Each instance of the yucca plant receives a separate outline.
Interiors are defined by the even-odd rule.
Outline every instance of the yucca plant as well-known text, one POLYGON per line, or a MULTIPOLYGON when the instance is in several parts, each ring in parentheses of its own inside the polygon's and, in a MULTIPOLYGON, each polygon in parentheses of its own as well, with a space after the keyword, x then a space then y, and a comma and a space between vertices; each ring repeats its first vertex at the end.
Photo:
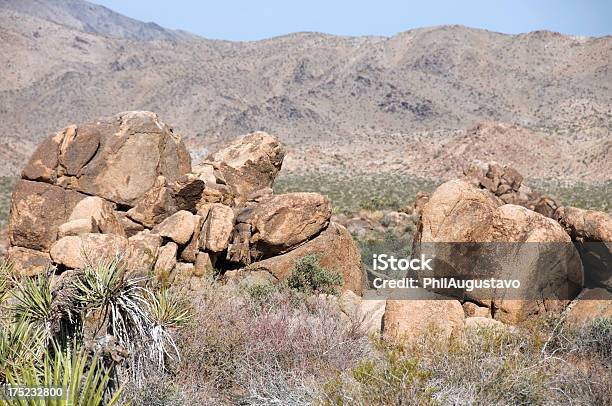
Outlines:
POLYGON ((25 366, 32 364, 39 359, 46 349, 45 336, 41 330, 25 320, 18 320, 4 326, 0 325, 0 383, 5 382, 7 374, 11 373, 16 374, 25 366))
POLYGON ((10 308, 13 316, 16 321, 24 321, 32 324, 46 334, 49 335, 49 324, 50 318, 52 297, 50 289, 49 278, 48 273, 43 273, 33 278, 22 278, 18 280, 13 278, 14 287, 13 288, 13 295, 15 299, 15 303, 10 308))
POLYGON ((9 372, 7 376, 7 382, 11 385, 16 386, 21 385, 31 387, 63 388, 65 392, 62 397, 53 398, 29 399, 22 398, 4 399, 5 403, 10 406, 42 405, 53 406, 98 406, 102 404, 109 406, 118 404, 122 392, 121 388, 111 393, 111 377, 113 365, 106 367, 97 354, 90 358, 87 352, 82 349, 78 349, 70 351, 56 351, 52 357, 48 352, 42 362, 42 366, 38 366, 33 362, 28 363, 16 374, 9 372))
POLYGON ((130 350, 135 346, 131 338, 138 337, 146 337, 151 325, 146 309, 148 305, 147 298, 152 294, 141 285, 142 279, 126 277, 125 264, 119 258, 114 260, 102 261, 95 265, 85 267, 82 277, 77 279, 74 283, 76 289, 74 299, 78 307, 84 312, 86 317, 97 311, 101 314, 98 329, 107 324, 107 333, 116 336, 120 344, 130 350))
POLYGON ((166 366, 164 361, 166 356, 171 357, 174 355, 180 360, 180 355, 174 339, 170 333, 170 329, 179 327, 187 323, 191 317, 191 313, 187 303, 167 288, 162 288, 153 295, 149 301, 149 311, 153 326, 151 333, 152 342, 151 351, 151 356, 156 357, 158 368, 162 369, 166 366), (172 355, 169 350, 172 350, 172 355))
POLYGON ((11 277, 13 273, 13 265, 6 261, 0 259, 0 307, 6 299, 9 293, 12 286, 12 281, 11 277))

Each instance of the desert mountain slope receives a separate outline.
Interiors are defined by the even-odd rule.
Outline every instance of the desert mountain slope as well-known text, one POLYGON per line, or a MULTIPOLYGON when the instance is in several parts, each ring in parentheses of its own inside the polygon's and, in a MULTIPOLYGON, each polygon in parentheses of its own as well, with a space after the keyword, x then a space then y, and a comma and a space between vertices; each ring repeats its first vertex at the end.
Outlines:
POLYGON ((601 180, 612 179, 610 168, 610 130, 612 123, 612 37, 580 38, 542 31, 514 36, 457 26, 416 29, 390 37, 344 37, 313 33, 300 33, 254 42, 213 41, 141 23, 79 0, 44 2, 45 7, 37 7, 38 1, 2 1, 0 5, 0 157, 9 160, 2 173, 16 173, 35 144, 45 135, 71 122, 84 121, 125 110, 153 110, 185 136, 196 161, 217 143, 254 130, 264 130, 278 135, 291 149, 285 168, 297 170, 328 164, 329 168, 392 171, 399 165, 410 175, 444 175, 446 169, 455 166, 456 159, 442 160, 448 155, 457 155, 456 137, 467 136, 462 142, 471 144, 470 129, 484 121, 509 123, 501 139, 515 147, 504 147, 482 138, 459 159, 486 159, 494 151, 516 151, 517 156, 504 155, 510 165, 524 158, 519 151, 533 151, 541 165, 522 169, 527 176, 601 180))
POLYGON ((108 36, 137 40, 175 40, 192 36, 191 34, 166 29, 154 23, 144 23, 122 15, 102 6, 79 0, 0 0, 0 9, 10 10, 28 15, 86 32, 108 36))

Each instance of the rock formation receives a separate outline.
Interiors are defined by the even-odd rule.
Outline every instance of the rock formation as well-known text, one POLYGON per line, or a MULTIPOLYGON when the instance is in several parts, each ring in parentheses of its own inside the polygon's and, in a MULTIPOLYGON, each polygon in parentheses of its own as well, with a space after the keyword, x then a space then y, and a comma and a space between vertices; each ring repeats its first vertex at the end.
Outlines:
POLYGON ((508 290, 487 291, 481 295, 460 291, 451 293, 462 301, 471 300, 464 303, 465 316, 492 315, 497 320, 509 323, 521 322, 535 315, 550 311, 560 312, 586 287, 609 287, 612 280, 610 246, 612 221, 606 213, 559 206, 554 200, 527 189, 522 183, 523 177, 513 168, 500 166, 494 163, 480 166, 472 165, 465 170, 463 178, 447 182, 439 187, 426 202, 419 201, 417 229, 414 239, 413 253, 426 252, 436 258, 435 272, 421 272, 419 276, 455 277, 460 279, 489 277, 519 279, 524 286, 510 294, 508 290), (600 243, 595 248, 587 243, 600 243), (489 310, 480 311, 483 306, 489 310))
POLYGON ((218 269, 221 273, 246 267, 263 271, 277 281, 289 277, 295 261, 311 253, 319 254, 322 266, 342 274, 345 289, 361 294, 363 275, 359 251, 345 228, 330 221, 331 205, 328 199, 316 193, 293 193, 275 196, 271 188, 284 158, 285 150, 277 138, 262 132, 246 135, 214 153, 192 169, 190 158, 180 136, 151 112, 135 111, 65 128, 42 142, 26 166, 13 194, 9 227, 10 246, 8 256, 20 274, 35 275, 53 264, 60 272, 81 268, 98 259, 122 255, 129 271, 144 276, 153 276, 163 283, 185 283, 218 269))

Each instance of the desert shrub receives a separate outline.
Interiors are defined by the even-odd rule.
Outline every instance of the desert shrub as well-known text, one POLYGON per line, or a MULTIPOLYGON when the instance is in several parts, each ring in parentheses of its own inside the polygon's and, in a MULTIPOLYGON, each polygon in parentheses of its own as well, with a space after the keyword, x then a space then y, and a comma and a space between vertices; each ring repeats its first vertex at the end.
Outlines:
POLYGON ((577 336, 576 342, 579 346, 581 350, 598 356, 612 363, 612 317, 598 317, 582 326, 580 332, 577 336))
POLYGON ((320 397, 321 388, 331 377, 354 367, 369 351, 368 339, 350 322, 343 317, 332 299, 315 296, 298 295, 291 289, 273 289, 266 285, 263 301, 258 287, 245 289, 242 285, 211 283, 205 291, 200 291, 194 299, 194 319, 189 327, 180 330, 178 341, 183 357, 175 379, 190 403, 201 403, 203 397, 214 403, 271 404, 309 404, 320 397), (200 393, 199 388, 209 388, 209 393, 200 393))
POLYGON ((298 259, 295 263, 288 281, 288 286, 292 289, 308 294, 313 293, 334 294, 338 294, 338 287, 342 285, 343 281, 341 274, 335 271, 328 270, 320 265, 318 256, 314 254, 310 254, 298 259))
POLYGON ((332 201, 335 213, 355 213, 362 209, 378 210, 383 209, 396 209, 412 203, 415 195, 419 190, 430 192, 438 186, 440 182, 416 178, 393 172, 380 172, 376 173, 368 172, 328 172, 310 171, 302 173, 281 171, 274 184, 275 193, 282 193, 302 191, 317 192, 327 196, 332 201))

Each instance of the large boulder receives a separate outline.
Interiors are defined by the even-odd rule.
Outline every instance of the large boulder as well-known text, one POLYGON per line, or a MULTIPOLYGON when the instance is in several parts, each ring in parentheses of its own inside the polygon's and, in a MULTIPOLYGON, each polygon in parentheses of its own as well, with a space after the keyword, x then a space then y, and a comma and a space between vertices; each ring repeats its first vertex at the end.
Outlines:
POLYGON ((13 191, 9 224, 9 237, 11 246, 18 246, 35 250, 48 252, 52 244, 56 241, 60 225, 66 222, 73 209, 85 195, 53 185, 25 180, 20 180, 13 191))
POLYGON ((190 158, 180 136, 176 134, 152 112, 134 111, 121 113, 113 117, 99 119, 93 122, 69 127, 51 136, 40 145, 23 171, 22 176, 27 179, 47 182, 83 192, 90 195, 96 195, 117 203, 130 206, 135 204, 153 185, 158 175, 162 175, 173 182, 191 170, 190 158))
POLYGON ((88 219, 92 219, 101 233, 108 234, 115 234, 123 236, 126 236, 124 229, 118 218, 115 216, 115 206, 102 198, 95 196, 87 196, 78 203, 74 208, 68 220, 70 221, 88 219))
POLYGON ((505 322, 517 323, 533 315, 550 310, 558 311, 579 293, 583 283, 583 271, 579 256, 568 235, 554 220, 520 206, 509 204, 501 205, 498 199, 487 191, 461 180, 444 183, 437 189, 423 208, 413 252, 434 258, 434 271, 420 271, 419 277, 435 276, 439 278, 520 280, 520 288, 498 289, 486 289, 470 292, 462 290, 454 292, 442 291, 462 299, 469 299, 495 309, 495 318, 505 322))
POLYGON ((331 205, 329 199, 317 193, 290 193, 271 197, 258 204, 246 208, 237 216, 237 222, 248 224, 250 228, 251 259, 266 258, 286 252, 313 237, 326 227, 331 217, 331 205))
POLYGON ((495 215, 496 210, 502 203, 490 193, 485 190, 477 188, 462 180, 454 180, 445 183, 439 187, 421 209, 421 217, 415 241, 432 242, 464 242, 479 241, 495 215))
POLYGON ((54 263, 71 269, 81 269, 88 265, 92 265, 102 260, 107 260, 122 257, 126 254, 128 246, 128 241, 126 237, 110 234, 83 234, 78 236, 67 236, 62 238, 53 244, 50 251, 51 258, 54 263))
POLYGON ((211 155, 203 162, 195 168, 194 172, 202 174, 203 178, 210 183, 221 183, 226 184, 233 189, 238 203, 244 203, 252 192, 272 186, 275 178, 281 167, 285 152, 284 148, 277 138, 264 132, 253 132, 231 143, 224 148, 211 155))
POLYGON ((612 216, 606 213, 592 210, 588 210, 567 206, 558 208, 554 214, 555 219, 560 223, 574 240, 604 242, 612 242, 612 216))
POLYGON ((194 232, 194 230, 198 221, 197 217, 191 213, 185 210, 182 210, 175 213, 166 219, 154 228, 154 232, 162 236, 170 239, 180 245, 186 244, 190 239, 194 232))
POLYGON ((580 326, 581 325, 600 317, 605 318, 612 318, 612 292, 602 288, 597 288, 593 289, 584 289, 579 296, 572 302, 567 311, 567 319, 568 323, 580 326))
POLYGON ((220 203, 214 203, 202 208, 198 211, 204 220, 201 228, 199 246, 202 250, 207 250, 211 252, 220 252, 225 250, 228 246, 234 224, 234 212, 231 208, 220 203))
POLYGON ((389 340, 405 340, 409 342, 414 342, 428 334, 436 334, 445 339, 461 336, 463 330, 464 316, 463 308, 458 300, 446 300, 432 293, 426 293, 426 297, 417 300, 387 299, 383 321, 383 336, 389 340))
POLYGON ((23 276, 34 276, 42 273, 48 269, 52 264, 49 254, 21 247, 11 247, 8 249, 7 260, 14 265, 14 267, 18 275, 23 276))
POLYGON ((246 268, 250 271, 263 271, 271 273, 278 280, 286 280, 290 275, 296 261, 308 255, 314 254, 318 256, 320 265, 326 269, 340 273, 343 278, 343 289, 352 291, 360 296, 365 282, 360 253, 359 250, 351 236, 345 228, 338 224, 330 223, 329 227, 322 232, 316 237, 304 244, 284 254, 253 263, 246 268))

